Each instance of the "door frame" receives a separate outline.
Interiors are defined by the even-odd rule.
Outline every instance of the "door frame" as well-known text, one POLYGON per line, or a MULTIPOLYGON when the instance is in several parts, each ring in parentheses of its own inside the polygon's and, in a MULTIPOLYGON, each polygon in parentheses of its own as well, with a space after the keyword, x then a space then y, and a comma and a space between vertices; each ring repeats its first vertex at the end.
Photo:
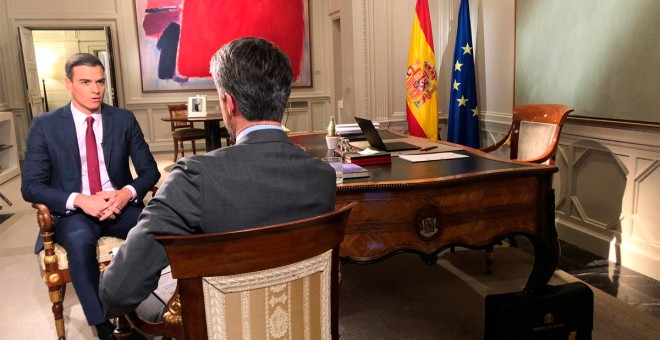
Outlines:
MULTIPOLYGON (((113 96, 113 106, 119 106, 123 105, 123 89, 116 86, 121 83, 121 67, 115 46, 119 46, 116 37, 116 22, 97 23, 93 23, 67 22, 59 22, 56 24, 50 23, 46 24, 34 23, 18 23, 16 31, 19 35, 17 38, 18 47, 22 52, 22 44, 26 44, 20 40, 20 31, 24 29, 32 31, 41 31, 56 30, 60 31, 95 30, 105 31, 107 50, 110 56, 111 69, 110 72, 112 76, 111 83, 114 91, 113 96)), ((27 77, 23 58, 19 58, 19 62, 21 67, 22 77, 24 83, 22 87, 24 92, 28 90, 27 77)), ((29 102, 25 102, 26 110, 30 112, 27 114, 28 126, 32 118, 32 114, 29 102)), ((24 101, 27 99, 24 94, 24 101)))

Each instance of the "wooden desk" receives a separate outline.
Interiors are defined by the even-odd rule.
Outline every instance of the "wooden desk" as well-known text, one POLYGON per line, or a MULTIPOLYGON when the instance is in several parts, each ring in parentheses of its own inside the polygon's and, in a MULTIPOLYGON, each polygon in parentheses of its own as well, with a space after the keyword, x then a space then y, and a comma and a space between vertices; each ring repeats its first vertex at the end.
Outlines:
MULTIPOLYGON (((391 164, 364 166, 372 172, 369 178, 346 179, 337 189, 337 206, 341 207, 353 201, 361 202, 353 210, 348 223, 346 235, 340 249, 342 259, 350 262, 367 263, 384 259, 401 252, 417 253, 428 263, 435 263, 440 252, 454 245, 475 249, 484 249, 512 235, 524 235, 532 241, 535 253, 534 265, 525 288, 531 290, 543 290, 555 270, 559 257, 559 246, 554 221, 554 192, 552 188, 552 175, 559 170, 555 166, 539 165, 499 159, 473 149, 456 145, 467 158, 429 162, 413 163, 394 157, 391 164)), ((307 152, 316 157, 324 157, 331 153, 326 147, 323 134, 290 135, 291 142, 303 145, 307 152)))
POLYGON ((209 152, 216 149, 221 147, 220 123, 223 119, 221 114, 208 114, 204 117, 190 117, 186 116, 174 117, 162 117, 161 120, 169 122, 175 121, 188 122, 203 122, 204 124, 206 147, 206 151, 209 152))

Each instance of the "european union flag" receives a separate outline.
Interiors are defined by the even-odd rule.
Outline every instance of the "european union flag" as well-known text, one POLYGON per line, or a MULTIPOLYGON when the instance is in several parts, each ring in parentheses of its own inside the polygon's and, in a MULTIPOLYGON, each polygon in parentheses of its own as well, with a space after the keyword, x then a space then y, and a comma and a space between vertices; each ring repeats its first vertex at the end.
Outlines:
POLYGON ((458 18, 458 25, 453 62, 452 81, 449 107, 448 124, 448 134, 447 141, 475 148, 480 148, 479 133, 479 113, 477 105, 477 96, 475 76, 474 55, 472 42, 468 0, 461 0, 458 18))

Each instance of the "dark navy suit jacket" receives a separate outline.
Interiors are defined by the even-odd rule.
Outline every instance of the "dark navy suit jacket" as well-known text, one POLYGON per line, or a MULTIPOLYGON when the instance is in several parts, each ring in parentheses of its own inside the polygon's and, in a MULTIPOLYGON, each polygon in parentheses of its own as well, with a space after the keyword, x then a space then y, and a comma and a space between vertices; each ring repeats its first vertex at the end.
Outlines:
MULTIPOLYGON (((72 192, 82 192, 81 162, 75 127, 69 103, 53 111, 34 117, 27 138, 27 148, 22 168, 22 181, 21 190, 24 199, 29 202, 46 204, 55 215, 65 216, 74 212, 66 209, 66 201, 72 192)), ((102 147, 106 167, 111 182, 116 189, 120 189, 129 184, 136 190, 137 198, 130 204, 141 204, 144 197, 161 177, 155 161, 137 121, 131 111, 110 106, 103 104, 101 113, 103 128, 102 147), (129 162, 129 156, 137 174, 136 178, 132 177, 129 162)), ((43 248, 42 240, 38 236, 35 253, 43 248)))

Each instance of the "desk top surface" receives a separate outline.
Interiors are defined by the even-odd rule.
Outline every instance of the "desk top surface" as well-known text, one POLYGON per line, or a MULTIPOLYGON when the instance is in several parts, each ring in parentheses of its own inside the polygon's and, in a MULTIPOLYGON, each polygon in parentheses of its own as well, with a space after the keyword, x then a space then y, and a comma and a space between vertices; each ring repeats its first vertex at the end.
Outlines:
MULTIPOLYGON (((427 185, 440 182, 445 183, 468 181, 479 178, 536 176, 541 175, 550 176, 558 170, 555 166, 541 165, 514 161, 498 158, 468 147, 440 141, 438 150, 451 148, 453 152, 469 156, 464 158, 414 163, 401 159, 393 153, 391 164, 367 165, 362 166, 370 171, 370 176, 362 178, 344 179, 344 183, 338 186, 338 190, 348 190, 368 186, 386 187, 391 186, 427 185)), ((334 151, 327 148, 323 134, 302 134, 300 135, 291 135, 290 138, 293 143, 302 145, 310 155, 320 158, 334 155, 334 151)), ((407 137, 404 141, 426 145, 428 140, 415 137, 407 137)))

